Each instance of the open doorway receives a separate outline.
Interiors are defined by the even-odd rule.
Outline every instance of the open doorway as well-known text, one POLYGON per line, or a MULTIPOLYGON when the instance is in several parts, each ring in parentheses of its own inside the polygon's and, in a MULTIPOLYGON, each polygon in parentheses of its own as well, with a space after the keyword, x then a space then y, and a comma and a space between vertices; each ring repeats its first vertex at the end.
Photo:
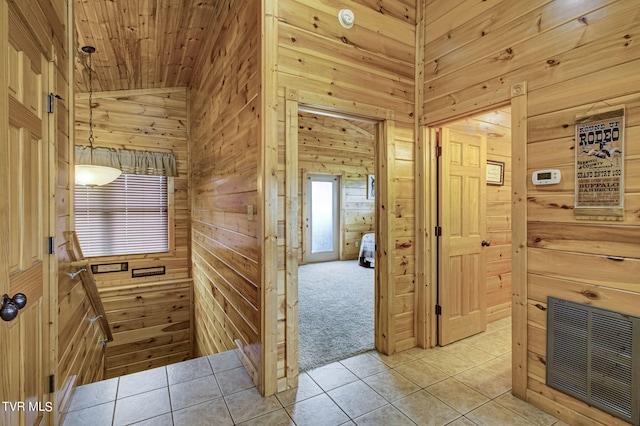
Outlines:
POLYGON ((438 186, 438 223, 440 234, 438 242, 437 336, 441 347, 485 331, 492 332, 500 331, 490 345, 494 353, 497 347, 506 354, 511 351, 511 337, 509 324, 511 315, 511 235, 511 108, 509 106, 447 124, 439 130, 438 186))
POLYGON ((375 182, 375 158, 376 122, 305 109, 298 113, 298 164, 300 184, 300 237, 302 250, 299 257, 298 288, 299 370, 304 371, 374 349, 374 269, 372 264, 361 266, 359 260, 363 237, 375 233, 375 201, 370 182, 375 182))

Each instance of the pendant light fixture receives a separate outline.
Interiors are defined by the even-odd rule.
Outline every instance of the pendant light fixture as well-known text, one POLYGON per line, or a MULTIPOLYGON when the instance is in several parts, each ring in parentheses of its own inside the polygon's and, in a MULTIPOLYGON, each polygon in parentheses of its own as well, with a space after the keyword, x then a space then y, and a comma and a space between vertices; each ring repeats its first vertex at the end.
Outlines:
POLYGON ((92 46, 84 46, 81 50, 89 55, 89 109, 89 126, 90 164, 77 164, 75 167, 75 183, 79 185, 90 186, 99 186, 107 184, 118 178, 121 174, 121 170, 111 167, 95 165, 93 160, 94 146, 92 106, 92 97, 93 93, 92 78, 92 54, 97 50, 92 46))

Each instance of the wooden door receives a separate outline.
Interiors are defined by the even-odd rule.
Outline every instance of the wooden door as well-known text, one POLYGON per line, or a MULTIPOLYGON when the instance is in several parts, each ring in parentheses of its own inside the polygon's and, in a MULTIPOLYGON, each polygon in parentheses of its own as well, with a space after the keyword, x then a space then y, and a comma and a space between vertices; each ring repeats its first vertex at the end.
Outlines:
POLYGON ((441 236, 439 240, 439 286, 438 295, 441 312, 439 320, 439 345, 445 345, 485 330, 486 326, 486 304, 484 254, 482 249, 486 230, 486 140, 484 136, 461 133, 444 127, 440 132, 440 143, 441 147, 439 188, 440 194, 439 213, 441 228, 441 236))
MULTIPOLYGON (((0 272, 2 277, 1 292, 11 297, 18 293, 26 294, 27 304, 11 322, 0 321, 0 327, 6 328, 1 335, 7 339, 0 342, 7 347, 7 358, 1 361, 5 376, 2 382, 4 403, 4 423, 14 425, 42 425, 53 408, 48 396, 48 382, 50 353, 49 334, 49 266, 48 243, 50 210, 48 128, 45 104, 48 84, 47 78, 49 65, 16 15, 8 11, 8 25, 2 25, 2 31, 8 31, 7 76, 2 93, 8 96, 8 119, 4 115, 2 128, 8 127, 8 134, 3 135, 4 154, 1 159, 3 200, 0 209, 0 220, 5 223, 6 235, 1 236, 9 262, 2 262, 0 272)), ((1 37, 7 41, 7 32, 1 37)))

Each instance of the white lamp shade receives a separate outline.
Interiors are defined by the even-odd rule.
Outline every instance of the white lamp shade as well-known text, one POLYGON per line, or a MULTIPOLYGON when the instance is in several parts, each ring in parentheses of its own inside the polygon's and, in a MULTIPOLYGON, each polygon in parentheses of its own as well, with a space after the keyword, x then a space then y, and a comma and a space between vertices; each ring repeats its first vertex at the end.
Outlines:
POLYGON ((118 169, 104 166, 90 165, 75 165, 75 183, 79 185, 90 186, 99 186, 107 184, 113 181, 119 177, 122 172, 118 169))

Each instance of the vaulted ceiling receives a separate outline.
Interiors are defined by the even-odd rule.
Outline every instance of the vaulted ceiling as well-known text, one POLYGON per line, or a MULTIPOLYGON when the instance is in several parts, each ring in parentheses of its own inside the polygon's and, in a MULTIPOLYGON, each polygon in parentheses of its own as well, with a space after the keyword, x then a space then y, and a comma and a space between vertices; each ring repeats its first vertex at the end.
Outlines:
POLYGON ((94 91, 105 91, 188 86, 202 39, 213 19, 215 0, 74 0, 75 29, 76 33, 74 84, 77 92, 88 92, 88 55, 81 51, 81 46, 90 45, 95 47, 96 51, 92 56, 94 91))

